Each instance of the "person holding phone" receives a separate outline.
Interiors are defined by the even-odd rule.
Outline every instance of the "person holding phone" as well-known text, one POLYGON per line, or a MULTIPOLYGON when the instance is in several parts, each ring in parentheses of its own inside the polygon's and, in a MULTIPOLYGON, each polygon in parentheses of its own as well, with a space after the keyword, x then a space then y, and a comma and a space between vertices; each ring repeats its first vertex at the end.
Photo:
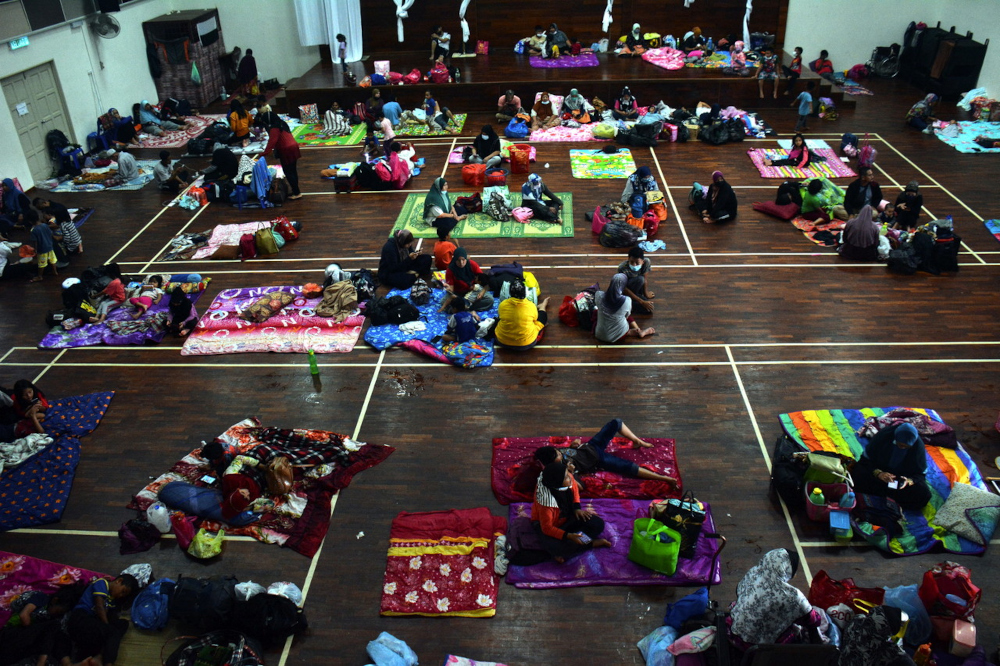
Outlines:
POLYGON ((16 382, 10 394, 13 410, 18 420, 16 424, 14 433, 16 438, 21 438, 34 433, 44 434, 44 429, 41 422, 45 413, 49 409, 49 404, 44 395, 33 383, 26 379, 21 379, 16 382))
POLYGON ((925 479, 927 464, 924 444, 917 430, 912 424, 906 422, 880 430, 870 441, 852 473, 856 492, 872 494, 893 499, 904 509, 921 509, 930 501, 931 493, 925 479))
POLYGON ((536 488, 531 514, 533 524, 540 534, 542 546, 556 561, 561 563, 592 548, 610 547, 611 543, 606 539, 600 538, 605 526, 603 519, 591 510, 583 509, 580 502, 579 486, 573 475, 572 466, 559 462, 552 462, 544 468, 536 488))
POLYGON ((413 239, 412 233, 406 229, 399 229, 387 240, 382 249, 378 270, 378 276, 380 283, 396 289, 409 289, 419 277, 430 278, 433 259, 431 255, 422 254, 414 250, 411 246, 413 239))

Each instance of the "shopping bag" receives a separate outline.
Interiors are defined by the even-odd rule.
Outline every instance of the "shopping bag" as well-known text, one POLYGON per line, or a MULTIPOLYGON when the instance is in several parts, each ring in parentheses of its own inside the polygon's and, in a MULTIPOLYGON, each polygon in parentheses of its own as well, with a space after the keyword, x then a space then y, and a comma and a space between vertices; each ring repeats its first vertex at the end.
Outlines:
POLYGON ((968 619, 972 617, 976 607, 981 598, 981 590, 971 582, 971 570, 954 562, 944 561, 925 573, 917 593, 930 615, 948 618, 968 619))
POLYGON ((701 532, 706 516, 704 505, 695 498, 692 491, 688 491, 682 499, 670 499, 653 502, 650 507, 650 517, 660 521, 678 533, 681 537, 680 550, 680 556, 686 558, 693 557, 698 538, 701 532))

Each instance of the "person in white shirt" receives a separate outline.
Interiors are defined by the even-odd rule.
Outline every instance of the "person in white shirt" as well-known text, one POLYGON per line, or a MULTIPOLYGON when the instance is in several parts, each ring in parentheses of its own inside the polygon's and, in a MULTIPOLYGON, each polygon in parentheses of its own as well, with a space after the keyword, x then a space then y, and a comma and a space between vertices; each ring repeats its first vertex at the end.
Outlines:
POLYGON ((431 55, 430 60, 433 61, 442 55, 447 60, 450 55, 450 34, 444 31, 443 26, 437 26, 432 34, 431 51, 431 55))
POLYGON ((160 161, 154 167, 154 177, 160 189, 175 192, 188 187, 191 177, 186 167, 182 164, 173 167, 169 151, 164 150, 159 153, 160 161))

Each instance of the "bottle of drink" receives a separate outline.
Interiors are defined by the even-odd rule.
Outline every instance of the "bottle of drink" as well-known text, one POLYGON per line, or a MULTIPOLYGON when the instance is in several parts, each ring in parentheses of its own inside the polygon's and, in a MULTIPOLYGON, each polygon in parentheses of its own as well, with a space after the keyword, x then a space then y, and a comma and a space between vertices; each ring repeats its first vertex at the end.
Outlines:
POLYGON ((310 371, 312 375, 319 375, 319 370, 315 356, 314 350, 310 349, 308 352, 308 359, 310 367, 310 371))
POLYGON ((842 496, 839 503, 839 507, 842 509, 849 510, 854 508, 856 501, 856 497, 854 492, 850 490, 842 496))
POLYGON ((914 654, 913 659, 917 666, 928 666, 931 654, 931 645, 928 643, 920 646, 914 654))
POLYGON ((228 95, 225 87, 223 86, 221 89, 220 97, 223 101, 228 99, 228 95))
POLYGON ((809 497, 810 501, 815 505, 822 506, 826 504, 825 497, 821 488, 815 487, 812 491, 809 497))

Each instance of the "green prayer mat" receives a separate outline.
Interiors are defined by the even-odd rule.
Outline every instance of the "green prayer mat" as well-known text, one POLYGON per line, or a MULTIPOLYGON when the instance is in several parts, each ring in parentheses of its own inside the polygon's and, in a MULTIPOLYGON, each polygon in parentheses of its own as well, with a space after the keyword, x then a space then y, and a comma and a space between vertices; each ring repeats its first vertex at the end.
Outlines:
POLYGON ((636 166, 629 150, 622 150, 614 154, 607 154, 599 150, 571 150, 570 154, 572 174, 574 178, 589 179, 619 179, 626 178, 636 171, 636 166))
MULTIPOLYGON (((562 224, 531 220, 527 223, 516 222, 513 218, 505 223, 495 220, 484 213, 472 213, 455 227, 451 234, 457 238, 541 238, 574 237, 573 223, 572 193, 554 193, 564 204, 561 216, 562 224)), ((426 193, 409 194, 391 232, 404 228, 409 229, 415 238, 437 238, 437 229, 425 223, 423 219, 423 209, 426 193)), ((472 195, 468 192, 448 192, 453 203, 457 197, 472 195)), ((521 198, 520 192, 511 192, 511 198, 516 206, 520 206, 521 198)))
MULTIPOLYGON (((397 137, 438 136, 453 136, 451 130, 455 129, 455 126, 450 124, 447 129, 440 129, 440 125, 435 124, 434 127, 439 128, 431 132, 426 123, 402 123, 395 128, 397 137)), ((461 132, 467 118, 467 114, 454 114, 458 131, 461 132)), ((383 137, 383 133, 377 130, 375 135, 381 140, 383 137)))
POLYGON ((365 135, 366 127, 363 123, 353 127, 351 134, 344 136, 328 136, 322 133, 323 125, 319 124, 315 125, 311 124, 298 126, 291 132, 299 145, 315 146, 358 145, 363 141, 365 135))

